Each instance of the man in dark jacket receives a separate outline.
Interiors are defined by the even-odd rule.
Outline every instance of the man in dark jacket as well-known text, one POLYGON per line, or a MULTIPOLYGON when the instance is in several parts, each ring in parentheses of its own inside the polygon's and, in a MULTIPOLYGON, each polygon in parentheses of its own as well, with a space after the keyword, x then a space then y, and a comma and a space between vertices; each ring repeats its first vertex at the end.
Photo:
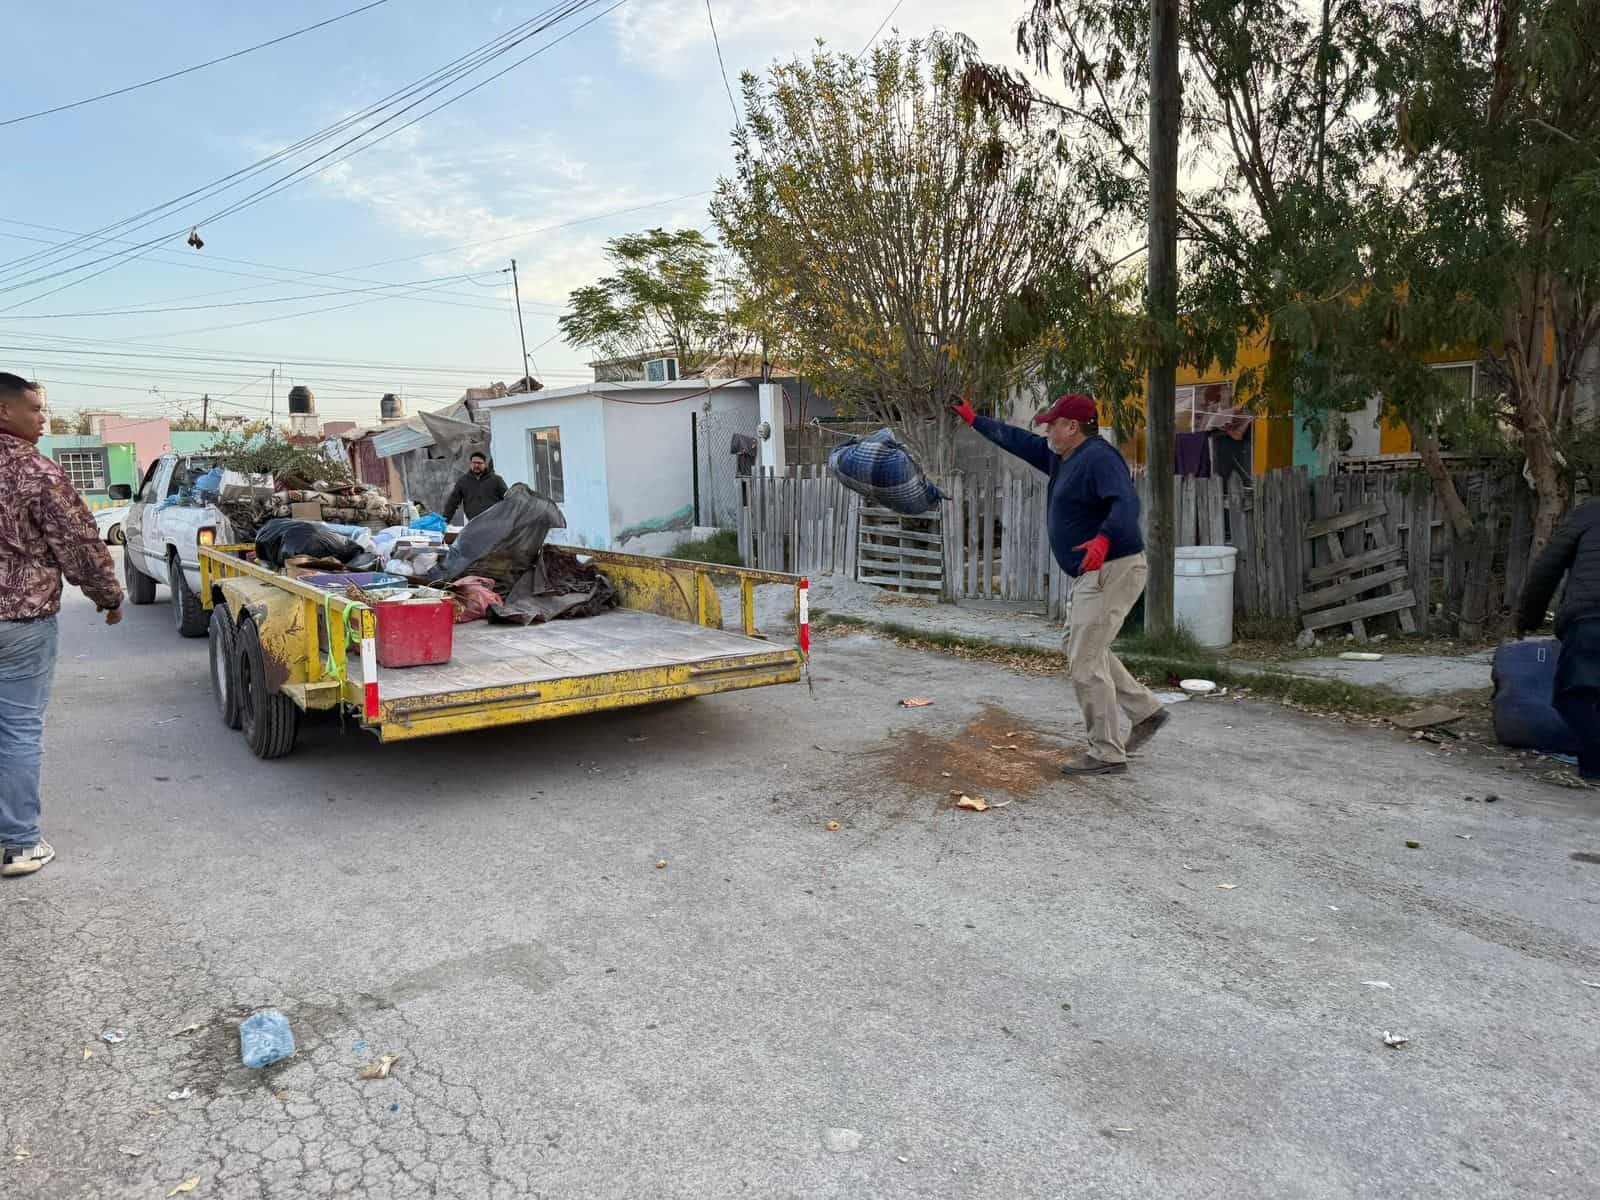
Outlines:
POLYGON ((446 500, 442 514, 448 522, 460 507, 469 522, 485 510, 503 499, 507 491, 507 486, 501 477, 490 470, 486 454, 474 451, 469 458, 469 472, 459 478, 446 500))
POLYGON ((1052 553, 1063 571, 1073 579, 1068 649, 1070 677, 1089 733, 1089 752, 1061 768, 1068 775, 1124 773, 1127 751, 1145 744, 1169 718, 1159 701, 1111 653, 1111 644, 1145 587, 1148 570, 1139 524, 1139 503, 1127 463, 1114 445, 1099 435, 1096 409, 1091 398, 1075 394, 1062 396, 1033 420, 1047 429, 1044 438, 976 413, 964 400, 954 405, 957 415, 987 439, 1048 475, 1047 526, 1052 553), (1119 706, 1134 722, 1126 741, 1120 731, 1119 706))
POLYGON ((1566 587, 1555 621, 1555 632, 1561 643, 1552 700, 1579 744, 1579 772, 1584 779, 1600 781, 1600 500, 1589 500, 1574 510, 1558 528, 1529 571, 1520 600, 1516 622, 1519 635, 1533 632, 1543 624, 1551 598, 1565 574, 1566 587))

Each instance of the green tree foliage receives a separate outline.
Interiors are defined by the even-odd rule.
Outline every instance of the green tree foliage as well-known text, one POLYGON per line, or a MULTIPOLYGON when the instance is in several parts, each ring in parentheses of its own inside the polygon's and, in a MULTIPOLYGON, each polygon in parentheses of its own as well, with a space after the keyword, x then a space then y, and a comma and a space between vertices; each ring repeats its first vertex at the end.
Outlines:
MULTIPOLYGON (((1462 343, 1484 362, 1495 410, 1525 455, 1537 496, 1534 545, 1542 546, 1567 502, 1558 447, 1571 440, 1583 359, 1600 340, 1600 6, 1589 0, 1405 0, 1388 59, 1383 116, 1404 156, 1404 169, 1378 182, 1373 260, 1377 277, 1369 301, 1369 322, 1389 346, 1412 355, 1419 346, 1462 343)), ((1438 394, 1411 399, 1395 389, 1403 410, 1427 421, 1440 416, 1438 394)), ((1464 528, 1466 513, 1444 479, 1453 522, 1464 528)))
MULTIPOLYGON (((1321 404, 1335 410, 1361 407, 1369 394, 1352 371, 1364 361, 1351 303, 1365 286, 1364 183, 1383 151, 1382 136, 1360 106, 1374 94, 1384 10, 1360 0, 1328 0, 1317 10, 1293 0, 1190 0, 1181 10, 1184 187, 1180 190, 1180 317, 1170 328, 1136 317, 1131 276, 1110 284, 1113 310, 1084 311, 1093 297, 1056 293, 1059 341, 1100 356, 1100 364, 1072 364, 1101 382, 1097 397, 1118 404, 1141 394, 1144 371, 1157 348, 1176 346, 1181 364, 1203 369, 1212 361, 1231 372, 1240 335, 1262 330, 1278 347, 1264 372, 1242 374, 1236 395, 1242 400, 1289 388, 1296 372, 1317 385, 1321 404), (1087 341, 1068 332, 1087 329, 1087 341)), ((1044 72, 1057 74, 1066 93, 1044 93, 1018 72, 983 64, 968 72, 966 91, 986 107, 1050 126, 1055 136, 1074 145, 1096 202, 1113 216, 1111 227, 1141 253, 1148 212, 1149 8, 1147 0, 1034 0, 1018 28, 1018 48, 1044 72)))
POLYGON ((743 77, 745 123, 735 132, 736 170, 720 182, 713 208, 724 242, 738 255, 751 282, 754 320, 782 357, 807 371, 829 395, 866 417, 896 425, 933 470, 943 470, 953 458, 950 422, 941 418, 952 395, 993 396, 1038 326, 1044 289, 1088 278, 1090 213, 1063 162, 1064 148, 982 110, 961 92, 973 47, 963 38, 935 36, 922 40, 883 42, 865 59, 818 50, 808 59, 775 65, 764 78, 743 77))
POLYGON ((569 294, 570 311, 558 321, 568 345, 591 348, 602 361, 668 355, 677 356, 681 375, 694 376, 719 363, 736 362, 750 353, 755 339, 741 317, 738 282, 718 273, 714 245, 695 229, 670 231, 658 227, 644 233, 610 239, 605 253, 614 273, 569 294))
POLYGON ((179 432, 201 432, 214 430, 219 427, 214 423, 209 423, 203 420, 191 410, 186 409, 178 416, 170 420, 169 426, 172 431, 179 432))

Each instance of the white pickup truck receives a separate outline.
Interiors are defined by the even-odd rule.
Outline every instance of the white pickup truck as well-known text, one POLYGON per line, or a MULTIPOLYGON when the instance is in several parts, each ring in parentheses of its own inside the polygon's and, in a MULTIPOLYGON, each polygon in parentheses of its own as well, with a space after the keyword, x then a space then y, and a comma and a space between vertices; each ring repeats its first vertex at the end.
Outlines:
POLYGON ((150 464, 123 524, 125 585, 131 604, 148 605, 155 601, 158 582, 169 586, 175 624, 180 636, 197 638, 207 636, 210 616, 200 600, 199 545, 232 543, 233 531, 225 515, 216 507, 187 500, 194 481, 217 464, 209 456, 169 453, 150 464))

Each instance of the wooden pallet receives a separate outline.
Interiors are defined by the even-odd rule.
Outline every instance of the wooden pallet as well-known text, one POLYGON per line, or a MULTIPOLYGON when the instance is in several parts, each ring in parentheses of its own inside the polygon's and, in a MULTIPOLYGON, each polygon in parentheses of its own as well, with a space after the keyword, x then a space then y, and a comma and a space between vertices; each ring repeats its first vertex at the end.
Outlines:
POLYGON ((1303 537, 1315 547, 1320 538, 1326 562, 1306 571, 1307 590, 1301 592, 1298 605, 1304 630, 1313 631, 1348 623, 1358 641, 1367 641, 1366 620, 1387 613, 1396 613, 1403 632, 1417 631, 1413 611, 1417 600, 1408 582, 1410 576, 1403 547, 1393 539, 1386 505, 1381 500, 1306 523, 1303 537), (1358 552, 1346 555, 1346 539, 1353 539, 1358 552))
POLYGON ((942 594, 944 582, 944 547, 941 512, 937 511, 921 516, 908 517, 880 507, 863 507, 860 511, 856 579, 860 581, 903 593, 936 599, 942 594))

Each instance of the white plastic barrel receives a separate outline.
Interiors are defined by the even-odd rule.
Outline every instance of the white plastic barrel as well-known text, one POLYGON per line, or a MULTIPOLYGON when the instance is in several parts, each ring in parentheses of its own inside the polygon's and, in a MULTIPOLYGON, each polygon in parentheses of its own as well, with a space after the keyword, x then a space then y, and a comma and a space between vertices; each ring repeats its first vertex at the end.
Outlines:
POLYGON ((1227 647, 1233 641, 1233 608, 1234 578, 1237 550, 1230 546, 1193 546, 1175 548, 1174 617, 1177 622, 1188 629, 1201 646, 1211 648, 1227 647))

